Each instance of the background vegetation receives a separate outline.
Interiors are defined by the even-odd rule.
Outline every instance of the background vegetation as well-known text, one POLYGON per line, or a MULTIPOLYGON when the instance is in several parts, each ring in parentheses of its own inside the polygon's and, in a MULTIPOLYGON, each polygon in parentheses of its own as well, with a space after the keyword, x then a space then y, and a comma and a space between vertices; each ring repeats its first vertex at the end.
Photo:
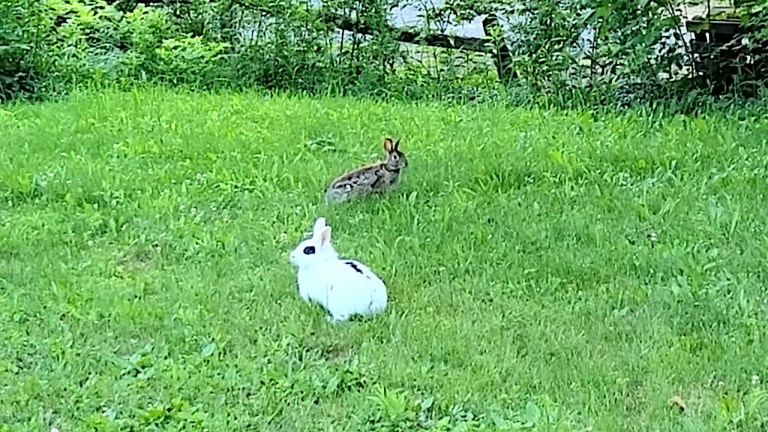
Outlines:
MULTIPOLYGON (((48 96, 67 93, 76 87, 99 85, 123 86, 146 83, 203 88, 257 88, 329 94, 370 95, 402 98, 485 99, 567 106, 601 105, 622 106, 674 100, 695 108, 701 104, 717 83, 697 81, 689 39, 683 34, 676 0, 448 0, 438 7, 429 2, 382 0, 324 0, 320 5, 304 0, 71 0, 0 0, 0 97, 5 100, 19 96, 48 96), (526 18, 520 23, 507 26, 505 34, 492 35, 497 42, 502 35, 512 48, 516 78, 500 84, 489 56, 445 50, 418 48, 396 42, 385 18, 393 8, 409 3, 425 18, 421 31, 432 31, 488 13, 526 18), (372 37, 337 31, 327 17, 348 17, 373 29, 372 37), (579 36, 585 31, 595 35, 589 43, 579 36)), ((738 41, 740 63, 760 61, 767 34, 764 5, 752 1, 741 5, 749 36, 738 41)), ((737 69, 736 83, 726 91, 732 94, 760 95, 767 74, 744 67, 737 69)))

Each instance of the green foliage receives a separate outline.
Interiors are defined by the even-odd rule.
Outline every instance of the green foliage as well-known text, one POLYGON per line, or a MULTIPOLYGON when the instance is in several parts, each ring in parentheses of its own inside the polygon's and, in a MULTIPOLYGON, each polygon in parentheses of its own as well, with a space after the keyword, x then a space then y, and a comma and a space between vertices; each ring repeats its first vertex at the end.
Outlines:
POLYGON ((768 327, 765 288, 768 228, 764 205, 768 172, 767 119, 754 113, 658 118, 631 111, 620 115, 433 103, 388 103, 348 98, 292 98, 255 95, 133 90, 78 94, 57 103, 7 105, 0 112, 0 135, 9 144, 0 155, 0 374, 0 430, 123 431, 127 430, 230 431, 549 431, 709 432, 764 431, 768 422, 768 327), (320 214, 327 216, 339 251, 364 260, 388 282, 391 306, 383 315, 334 326, 296 294, 295 275, 286 255, 320 214), (334 207, 323 204, 323 188, 336 174, 380 155, 382 134, 399 135, 412 163, 397 191, 384 197, 334 207), (682 413, 667 400, 682 397, 688 409, 682 413))
MULTIPOLYGON (((132 0, 52 0, 44 2, 2 0, 0 24, 0 77, 3 100, 22 94, 58 94, 94 84, 129 84, 145 82, 199 88, 261 88, 304 92, 454 100, 496 100, 564 106, 649 104, 693 95, 694 54, 683 36, 676 0, 500 0, 446 1, 440 8, 423 3, 419 6, 426 24, 416 31, 445 31, 446 26, 490 13, 508 17, 521 17, 502 32, 490 35, 495 42, 510 46, 512 79, 500 84, 490 55, 400 44, 386 17, 400 2, 393 0, 325 0, 321 6, 310 6, 306 0, 223 0, 159 1, 147 6, 132 0), (346 20, 366 27, 368 35, 336 30, 335 21, 346 20), (593 35, 589 44, 579 37, 585 32, 593 35)), ((741 40, 739 62, 758 65, 735 68, 732 76, 755 89, 764 87, 763 48, 766 44, 766 18, 762 1, 743 5, 749 36, 741 40)))
POLYGON ((217 75, 223 68, 223 60, 228 46, 226 43, 207 41, 198 36, 179 39, 165 39, 155 52, 157 62, 155 76, 161 81, 177 84, 181 82, 198 86, 203 86, 208 83, 215 81, 217 75))
POLYGON ((661 55, 655 52, 663 35, 670 32, 680 35, 680 19, 672 13, 676 0, 633 1, 615 0, 543 0, 503 1, 492 2, 448 2, 445 7, 452 12, 448 17, 468 17, 480 12, 496 12, 508 17, 515 16, 521 18, 510 25, 517 37, 506 37, 514 56, 512 67, 516 77, 511 84, 531 100, 549 105, 626 104, 625 96, 647 102, 667 91, 661 75, 671 75, 673 67, 690 59, 684 44, 675 51, 669 49, 661 55), (579 40, 583 33, 587 35, 587 39, 579 40))
POLYGON ((742 1, 742 7, 740 17, 746 31, 745 37, 737 39, 737 52, 739 56, 737 62, 738 72, 736 76, 738 90, 745 90, 749 94, 764 92, 768 87, 768 1, 762 0, 742 1))
POLYGON ((39 46, 41 35, 47 30, 42 19, 44 7, 41 2, 34 0, 0 0, 0 101, 4 101, 19 93, 33 93, 37 90, 36 86, 38 79, 39 46))

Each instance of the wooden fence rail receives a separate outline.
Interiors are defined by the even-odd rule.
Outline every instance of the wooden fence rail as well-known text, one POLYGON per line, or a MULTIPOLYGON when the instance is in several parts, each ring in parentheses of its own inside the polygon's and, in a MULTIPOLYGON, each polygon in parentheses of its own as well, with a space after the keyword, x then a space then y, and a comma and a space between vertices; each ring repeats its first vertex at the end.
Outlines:
MULTIPOLYGON (((493 55, 499 79, 505 82, 516 77, 515 71, 511 68, 512 61, 511 52, 506 44, 494 41, 491 37, 477 37, 457 36, 434 33, 428 34, 387 26, 379 31, 386 32, 399 42, 442 48, 476 52, 493 55)), ((325 13, 324 21, 338 29, 365 35, 374 35, 376 30, 347 17, 335 14, 325 13)), ((490 14, 483 21, 483 28, 486 35, 493 34, 500 34, 501 28, 497 16, 490 14)))

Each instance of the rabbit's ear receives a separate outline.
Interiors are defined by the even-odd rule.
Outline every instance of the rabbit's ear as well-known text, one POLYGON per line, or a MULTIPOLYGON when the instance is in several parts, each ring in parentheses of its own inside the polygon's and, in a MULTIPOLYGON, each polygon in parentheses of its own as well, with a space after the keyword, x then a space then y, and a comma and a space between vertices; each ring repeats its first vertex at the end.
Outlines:
POLYGON ((313 236, 317 237, 320 233, 320 230, 326 226, 326 222, 324 217, 319 217, 315 222, 313 229, 313 236))
POLYGON ((400 139, 399 138, 396 142, 395 140, 394 146, 394 150, 397 151, 399 150, 400 139))
POLYGON ((326 246, 330 244, 331 236, 331 227, 329 226, 324 226, 326 227, 322 228, 319 234, 319 243, 321 248, 326 246))
POLYGON ((387 153, 392 153, 395 147, 391 138, 387 137, 386 139, 385 137, 383 144, 385 149, 387 153))

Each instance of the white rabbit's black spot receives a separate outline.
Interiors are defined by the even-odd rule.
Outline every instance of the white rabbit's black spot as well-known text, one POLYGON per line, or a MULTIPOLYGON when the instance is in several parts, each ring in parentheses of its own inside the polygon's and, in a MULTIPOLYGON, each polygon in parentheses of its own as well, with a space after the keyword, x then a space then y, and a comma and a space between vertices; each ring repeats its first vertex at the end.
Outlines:
POLYGON ((311 255, 315 253, 316 251, 315 247, 313 246, 308 246, 303 249, 303 253, 306 255, 311 255))
POLYGON ((357 265, 354 261, 346 261, 345 264, 349 266, 354 270, 360 274, 361 274, 367 277, 366 278, 370 279, 370 277, 364 274, 364 273, 357 265))

